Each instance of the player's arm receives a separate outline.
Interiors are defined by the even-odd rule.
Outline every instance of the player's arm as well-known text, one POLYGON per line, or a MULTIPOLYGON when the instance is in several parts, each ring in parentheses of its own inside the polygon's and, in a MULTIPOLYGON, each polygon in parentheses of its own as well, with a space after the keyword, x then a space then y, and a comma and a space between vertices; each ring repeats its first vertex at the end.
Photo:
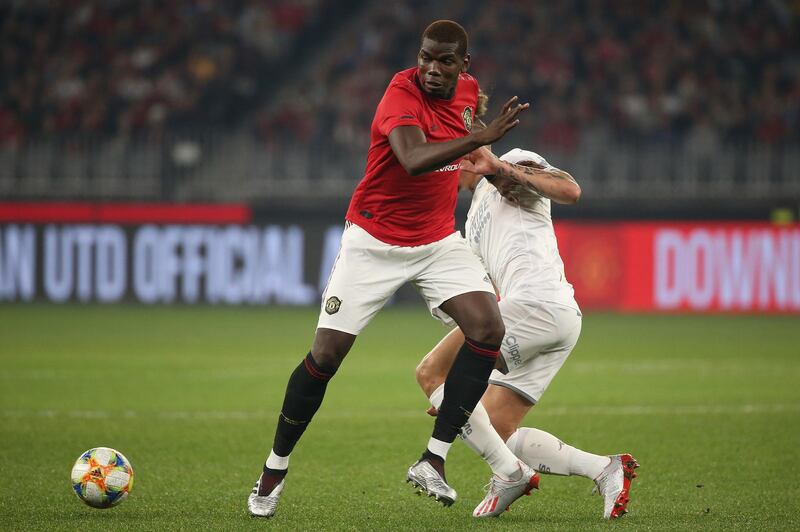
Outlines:
POLYGON ((518 117, 521 112, 528 108, 529 104, 517 104, 517 97, 512 97, 503 107, 499 116, 485 128, 471 133, 463 137, 444 142, 428 142, 421 127, 412 125, 400 126, 393 128, 387 137, 396 157, 407 172, 413 176, 432 171, 442 167, 482 146, 490 144, 498 140, 519 123, 518 117))
POLYGON ((469 156, 468 160, 462 161, 461 165, 462 169, 488 175, 493 175, 501 179, 509 179, 530 188, 542 196, 562 204, 575 204, 580 199, 581 189, 575 179, 567 172, 551 166, 544 166, 534 161, 524 164, 515 164, 500 160, 487 149, 479 148, 469 156))

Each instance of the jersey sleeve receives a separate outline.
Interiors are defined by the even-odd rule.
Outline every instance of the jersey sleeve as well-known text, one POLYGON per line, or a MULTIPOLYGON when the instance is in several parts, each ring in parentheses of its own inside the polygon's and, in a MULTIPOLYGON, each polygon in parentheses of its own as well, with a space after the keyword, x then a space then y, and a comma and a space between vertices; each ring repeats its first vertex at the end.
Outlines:
POLYGON ((406 87, 403 83, 392 83, 387 90, 376 111, 376 122, 380 133, 386 137, 395 128, 399 126, 415 126, 423 128, 422 119, 422 103, 419 95, 414 93, 410 87, 406 87))

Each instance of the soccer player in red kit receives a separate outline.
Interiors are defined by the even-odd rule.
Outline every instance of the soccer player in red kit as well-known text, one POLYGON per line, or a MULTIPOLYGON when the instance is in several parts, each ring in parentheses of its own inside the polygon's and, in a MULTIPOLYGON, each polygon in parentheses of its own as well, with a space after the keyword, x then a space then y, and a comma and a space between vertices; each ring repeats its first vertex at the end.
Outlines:
MULTIPOLYGON (((271 451, 247 504, 253 516, 272 517, 285 483, 290 453, 321 404, 328 384, 359 334, 390 297, 406 282, 414 284, 425 300, 432 315, 446 322, 455 321, 466 337, 445 380, 444 397, 426 450, 409 470, 407 479, 446 505, 453 504, 457 493, 445 482, 444 465, 448 450, 487 387, 488 377, 496 363, 504 329, 491 281, 455 227, 454 216, 461 158, 480 147, 495 142, 518 123, 518 114, 528 107, 512 98, 485 129, 471 133, 479 89, 477 81, 466 73, 469 63, 467 33, 453 21, 436 21, 423 32, 417 66, 395 74, 375 112, 365 172, 351 199, 339 252, 322 299, 320 316, 311 350, 290 376, 271 451)), ((535 472, 521 462, 519 475, 535 476, 535 472)))

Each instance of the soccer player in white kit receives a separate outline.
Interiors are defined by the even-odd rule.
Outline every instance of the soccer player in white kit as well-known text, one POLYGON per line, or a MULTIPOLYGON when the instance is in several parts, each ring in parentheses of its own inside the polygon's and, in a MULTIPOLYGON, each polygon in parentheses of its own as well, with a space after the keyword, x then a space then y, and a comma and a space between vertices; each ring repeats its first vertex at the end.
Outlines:
MULTIPOLYGON (((488 462, 493 471, 486 497, 473 511, 475 517, 499 516, 515 500, 539 485, 521 475, 521 461, 543 474, 584 476, 594 481, 604 500, 604 519, 618 518, 627 512, 630 485, 637 463, 630 454, 600 456, 579 450, 536 428, 519 427, 520 422, 542 395, 574 347, 580 334, 582 317, 571 286, 565 277, 550 214, 550 202, 575 203, 580 196, 580 187, 568 173, 553 167, 537 153, 518 149, 512 150, 498 159, 483 147, 462 163, 461 186, 470 188, 474 193, 466 224, 466 239, 492 279, 500 298, 499 305, 506 330, 498 368, 491 374, 489 387, 462 430, 461 438, 488 462)), ((444 392, 444 379, 457 350, 463 341, 463 334, 456 327, 423 360, 417 368, 417 380, 433 406, 430 411, 434 414, 444 392)))

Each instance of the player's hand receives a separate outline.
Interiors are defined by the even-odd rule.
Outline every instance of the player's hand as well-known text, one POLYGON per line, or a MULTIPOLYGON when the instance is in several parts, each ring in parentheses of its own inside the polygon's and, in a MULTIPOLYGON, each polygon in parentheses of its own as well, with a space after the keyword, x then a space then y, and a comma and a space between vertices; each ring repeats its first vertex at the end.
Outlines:
POLYGON ((438 410, 436 407, 432 406, 430 406, 426 411, 426 412, 429 416, 436 417, 438 416, 438 410))
POLYGON ((491 175, 495 173, 501 161, 485 146, 483 146, 466 155, 459 165, 460 169, 466 171, 483 175, 491 175))
POLYGON ((484 129, 475 134, 483 145, 491 144, 501 138, 510 130, 519 124, 518 115, 523 111, 529 108, 529 103, 517 104, 518 97, 514 96, 504 105, 499 115, 484 129))

